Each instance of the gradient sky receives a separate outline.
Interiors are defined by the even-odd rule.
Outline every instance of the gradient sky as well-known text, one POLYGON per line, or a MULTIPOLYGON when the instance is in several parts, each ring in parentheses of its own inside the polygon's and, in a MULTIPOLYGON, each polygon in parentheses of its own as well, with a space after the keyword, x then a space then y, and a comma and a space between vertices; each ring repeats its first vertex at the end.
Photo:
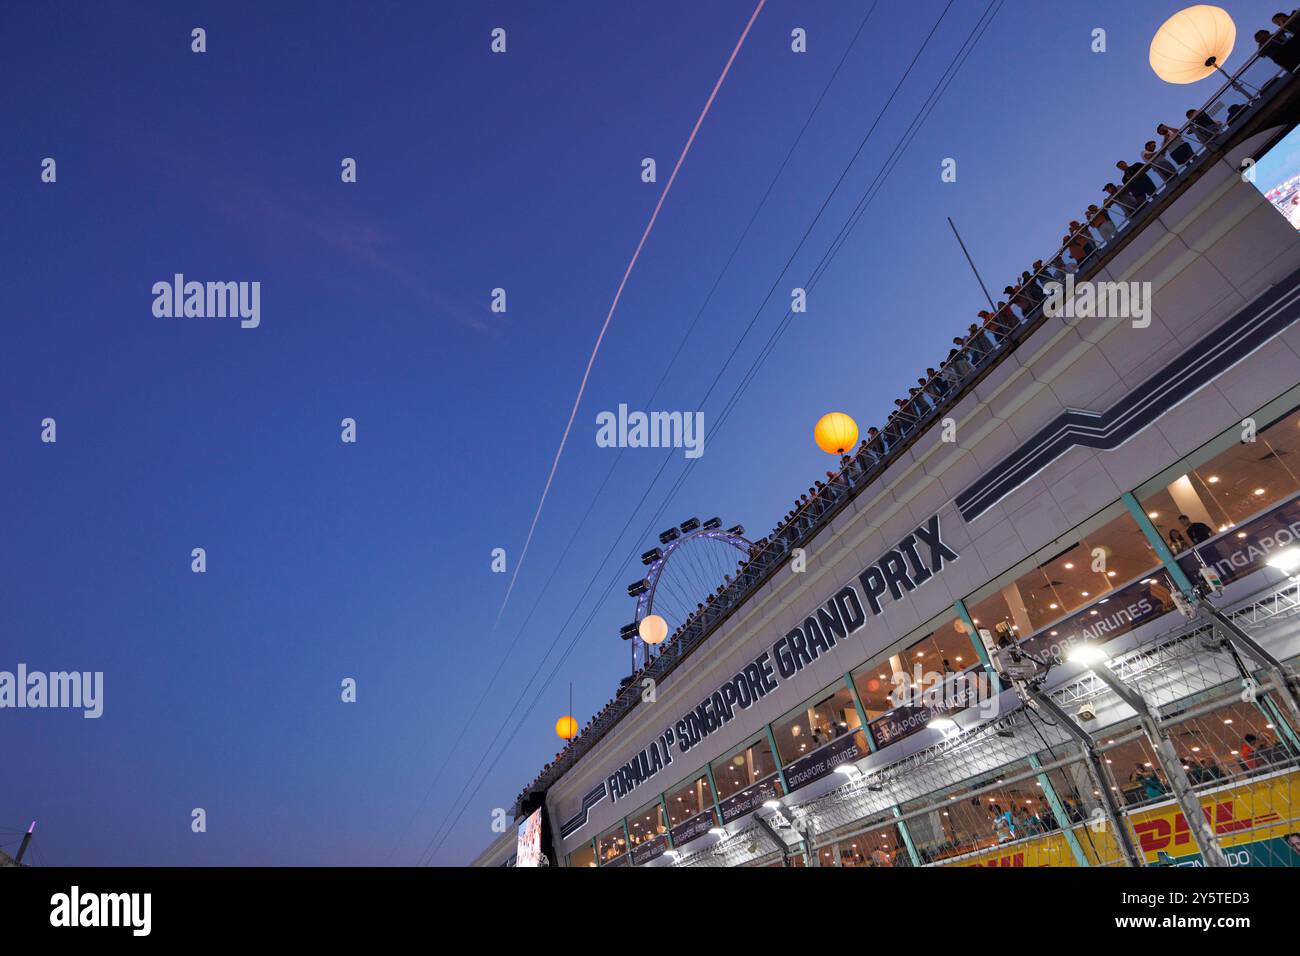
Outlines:
MULTIPOLYGON (((0 361, 0 669, 104 671, 104 717, 85 721, 77 711, 0 710, 0 829, 38 820, 34 861, 49 864, 415 864, 480 759, 541 660, 578 642, 517 733, 482 762, 487 775, 433 861, 466 863, 493 838, 489 822, 559 749, 552 724, 569 706, 584 724, 627 672, 627 647, 616 635, 634 610, 624 591, 655 531, 693 515, 742 523, 761 536, 832 462, 810 440, 816 417, 837 409, 872 425, 973 318, 982 298, 944 219, 952 215, 994 289, 1050 250, 1125 158, 1213 90, 1164 85, 1146 64, 1150 35, 1179 4, 1109 0, 1079 5, 1008 0, 727 422, 713 423, 789 303, 986 7, 986 0, 957 0, 707 404, 705 453, 657 521, 651 520, 684 464, 681 451, 627 450, 563 563, 556 564, 618 453, 594 444, 597 411, 645 404, 867 9, 866 2, 767 2, 695 142, 611 323, 529 555, 500 627, 492 629, 509 576, 490 572, 491 549, 518 556, 598 329, 662 186, 755 2, 670 0, 653 4, 5 3, 0 9, 0 289, 7 312, 0 361), (150 286, 179 272, 192 279, 261 281, 261 328, 244 330, 234 320, 154 318, 150 286), (449 758, 448 752, 516 634, 495 690, 449 758), (617 536, 667 454, 673 458, 621 540, 617 536), (508 54, 489 54, 490 29, 508 30, 508 54), (658 159, 660 184, 639 181, 643 156, 658 159), (342 157, 358 159, 359 183, 340 183, 342 157), (207 28, 208 53, 190 53, 191 27, 207 28), (791 28, 808 30, 808 54, 790 53, 791 28), (340 443, 342 417, 358 420, 358 444, 340 443), (508 313, 489 311, 490 290, 507 288, 508 313), (339 701, 342 678, 358 680, 358 703, 339 701), (58 183, 40 183, 40 161, 57 159, 58 183), (44 417, 58 420, 57 445, 39 441, 44 417), (208 573, 190 573, 193 547, 207 549, 208 573), (207 810, 208 833, 190 832, 191 808, 207 810), (939 182, 944 157, 958 160, 957 183, 939 182), (1095 27, 1107 29, 1108 53, 1089 52, 1095 27)), ((655 409, 694 410, 946 1, 882 0, 653 404, 655 409)), ((1227 2, 1239 26, 1235 67, 1277 3, 1227 2)))

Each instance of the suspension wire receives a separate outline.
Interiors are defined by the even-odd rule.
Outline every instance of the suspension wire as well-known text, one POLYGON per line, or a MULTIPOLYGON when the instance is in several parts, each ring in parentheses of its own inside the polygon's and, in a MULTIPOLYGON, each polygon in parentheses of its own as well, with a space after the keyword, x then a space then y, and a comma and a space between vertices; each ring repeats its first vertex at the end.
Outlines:
MULTIPOLYGON (((1054 763, 1058 760, 1053 746, 1047 740, 1036 722, 1042 718, 1033 709, 1027 706, 1024 709, 1030 725, 1046 748, 1054 763)), ((1068 785, 1070 794, 1081 811, 1087 801, 1079 791, 1077 784, 1068 773, 1063 772, 1059 775, 1068 785)), ((1095 843, 1091 826, 1083 826, 1083 831, 1095 858, 1100 860, 1105 856, 1095 843)), ((1107 785, 1103 777, 1102 786, 1107 785)), ((1105 800, 1104 794, 1098 799, 1105 800)), ((1084 759, 1089 759, 1085 754, 1084 759)), ((1064 823, 1069 823, 1068 818, 1064 823)), ((1063 825, 1063 830, 1068 828, 1063 825)), ((1120 839, 1117 833, 1116 839, 1120 839)), ((1119 825, 1124 821, 1120 820, 1119 825)), ((1049 775, 1049 785, 1051 780, 1049 775)))
MULTIPOLYGON (((705 394, 705 398, 700 404, 704 403, 715 388, 723 373, 745 337, 754 324, 782 278, 800 249, 806 241, 812 229, 820 219, 822 214, 849 171, 855 163, 867 140, 878 125, 885 111, 893 100, 924 50, 951 8, 955 0, 950 0, 929 33, 891 94, 885 105, 877 116, 849 163, 843 171, 820 208, 813 221, 803 235, 785 266, 747 327, 745 332, 737 342, 722 368, 705 394)), ((965 61, 989 26, 1005 0, 992 0, 968 35, 967 39, 959 49, 958 53, 941 76, 941 80, 932 91, 927 103, 918 111, 918 115, 909 126, 909 131, 895 148, 893 154, 894 160, 888 167, 890 172, 897 164, 897 159, 910 143, 923 122, 929 116, 965 61), (920 115, 924 110, 924 116, 920 115)), ((769 338, 768 343, 762 351, 742 380, 741 384, 725 407, 722 414, 715 424, 713 430, 715 435, 723 422, 735 406, 740 396, 752 381, 758 369, 770 354, 780 334, 788 325, 793 313, 787 313, 786 317, 769 338)), ((432 857, 438 851, 456 823, 468 807, 467 800, 452 821, 450 826, 443 832, 446 822, 446 817, 435 833, 434 837, 430 842, 430 846, 422 856, 432 857)), ((684 482, 696 460, 691 460, 686 463, 664 501, 647 527, 652 527, 658 520, 663 511, 684 482)), ((504 723, 488 747, 476 768, 471 772, 461 793, 453 802, 452 807, 459 801, 468 787, 469 783, 481 768, 486 755, 496 744, 514 712, 523 700, 522 696, 516 700, 516 706, 506 718, 504 723)), ((650 490, 658 480, 667 464, 671 460, 671 456, 665 456, 663 462, 652 480, 647 490, 633 510, 627 522, 615 542, 620 540, 627 527, 648 496, 650 490)), ((578 631, 565 650, 560 659, 552 670, 551 676, 546 679, 548 683, 558 668, 567 658, 598 609, 598 604, 588 616, 583 628, 578 631)), ((860 201, 854 224, 858 221, 878 191, 879 184, 883 183, 883 176, 878 174, 864 201, 860 201)), ((829 262, 842 247, 844 243, 840 241, 839 245, 832 248, 824 255, 818 267, 820 271, 815 274, 818 279, 825 271, 825 267, 829 262)), ((524 716, 516 725, 516 732, 536 704, 539 693, 530 705, 524 716)), ((595 582, 594 578, 589 583, 583 594, 579 599, 579 605, 585 598, 587 593, 595 582)), ((504 751, 504 747, 488 768, 489 773, 504 751)), ((485 773, 474 791, 475 795, 485 781, 487 774, 485 773)), ((576 605, 561 630, 565 627, 577 611, 576 605)), ((604 592, 606 595, 613 586, 612 580, 604 592)), ((841 235, 847 239, 848 232, 841 229, 841 235)), ((526 695, 528 686, 532 684, 532 677, 523 691, 526 695)), ((544 658, 533 678, 545 663, 544 658)), ((449 808, 448 814, 452 813, 449 808)))
MULTIPOLYGON (((643 407, 651 406, 708 307, 789 163, 806 132, 880 1, 873 0, 799 130, 709 290, 643 407)), ((451 756, 460 745, 510 656, 555 577, 559 567, 570 550, 621 460, 625 449, 620 449, 618 454, 572 535, 510 646, 500 659, 493 675, 471 714, 465 721, 441 766, 434 776, 429 791, 417 807, 403 832, 409 831, 420 808, 427 803, 451 756)), ((400 841, 401 837, 389 855, 390 859, 400 841)), ((657 481, 658 472, 651 485, 657 481)))
POLYGON ((520 627, 506 650, 498 659, 496 668, 476 703, 463 723, 458 734, 432 778, 427 792, 416 808, 388 854, 389 861, 400 845, 405 834, 411 829, 422 807, 429 802, 451 759, 471 726, 475 726, 475 721, 504 667, 506 661, 510 659, 519 641, 528 628, 529 623, 540 606, 542 599, 554 580, 594 509, 597 499, 609 482, 626 449, 620 448, 596 493, 591 499, 583 516, 574 529, 559 558, 553 563, 551 572, 520 627))
MULTIPOLYGON (((989 4, 989 8, 986 8, 985 14, 981 16, 980 21, 977 21, 976 27, 972 29, 971 34, 973 37, 978 29, 978 36, 975 36, 974 41, 972 43, 969 35, 967 41, 970 46, 962 45, 965 47, 964 52, 960 53, 960 60, 956 65, 955 70, 950 63, 949 69, 951 73, 946 82, 943 82, 942 87, 938 92, 938 96, 935 96, 932 92, 932 98, 925 112, 925 117, 928 117, 929 114, 937 104, 938 100, 946 90, 951 81, 955 76, 961 65, 964 64, 965 60, 973 50, 978 41, 986 30, 998 10, 1000 10, 1002 4, 1002 0, 995 0, 989 4), (996 8, 993 13, 993 17, 988 15, 989 9, 994 7, 996 3, 996 8), (987 15, 989 20, 987 21, 982 28, 978 25, 982 22, 987 15)), ((758 367, 765 361, 766 357, 770 355, 776 339, 779 338, 780 333, 784 331, 785 325, 788 325, 788 321, 791 315, 787 313, 786 322, 778 328, 769 339, 769 345, 764 350, 759 357, 751 367, 750 371, 745 378, 735 394, 734 393, 732 401, 728 403, 720 420, 714 427, 715 434, 723 421, 725 421, 726 417, 735 406, 735 403, 739 396, 753 379, 755 373, 758 367)), ((679 475, 673 487, 669 492, 659 510, 651 522, 651 526, 657 521, 659 516, 666 507, 668 503, 680 488, 685 479, 689 473, 690 469, 694 463, 693 461, 687 463, 687 464, 679 475)), ((899 146, 895 148, 895 153, 901 155, 901 150, 905 149, 910 143, 912 138, 914 138, 915 132, 913 131, 910 136, 907 136, 905 140, 900 142, 899 146)), ((560 664, 564 661, 571 652, 582 632, 580 631, 573 639, 561 659, 560 664)), ((661 466, 655 477, 651 482, 651 486, 657 482, 659 476, 670 459, 665 457, 664 462, 661 466)), ((450 832, 449 829, 438 842, 438 846, 432 849, 435 854, 450 832)), ((584 631, 589 624, 596 611, 594 607, 583 627, 584 631)), ((457 821, 468 806, 468 800, 462 808, 456 816, 457 821)), ((648 494, 649 489, 647 489, 647 494, 643 495, 642 499, 632 513, 638 511, 645 498, 648 494)), ((824 261, 828 258, 833 258, 834 253, 840 251, 838 246, 834 251, 829 253, 823 260, 824 261)), ((609 590, 613 586, 612 582, 607 586, 605 594, 607 594, 609 590)), ((919 129, 919 123, 914 121, 913 126, 915 129, 919 129)), ((718 383, 716 377, 715 380, 709 391, 711 392, 713 387, 718 383)), ((529 713, 536 703, 536 700, 534 700, 533 704, 530 704, 529 713)), ((521 725, 522 727, 522 719, 516 726, 516 732, 521 725)), ((479 788, 487 777, 485 773, 483 780, 480 781, 479 788)), ((557 668, 553 669, 551 677, 553 677, 556 669, 558 668, 559 664, 557 664, 557 668)), ((499 760, 500 756, 504 751, 503 749, 496 759, 499 760)), ((891 171, 896 163, 890 166, 891 171)), ((453 821, 452 826, 454 827, 456 821, 453 821)), ((870 195, 874 198, 874 192, 870 195)), ((861 218, 860 212, 857 218, 861 218)), ((945 8, 945 13, 947 12, 947 8, 945 8)), ((496 742, 494 738, 493 745, 496 742)), ((913 63, 915 63, 915 59, 914 57, 913 63)), ((861 208, 865 209, 865 205, 861 208)), ((751 319, 751 327, 753 323, 751 319)), ((733 348, 733 356, 735 350, 733 348)), ((921 121, 922 123, 924 118, 923 117, 921 121)), ((730 361, 730 356, 727 360, 730 361)), ((475 791, 476 793, 478 788, 477 787, 475 791)), ((843 243, 839 245, 842 247, 843 243)), ((496 760, 492 762, 495 764, 496 760)), ((942 14, 940 18, 942 20, 942 14)), ((475 771, 477 773, 477 767, 475 771)), ((933 33, 932 29, 931 36, 933 33)))

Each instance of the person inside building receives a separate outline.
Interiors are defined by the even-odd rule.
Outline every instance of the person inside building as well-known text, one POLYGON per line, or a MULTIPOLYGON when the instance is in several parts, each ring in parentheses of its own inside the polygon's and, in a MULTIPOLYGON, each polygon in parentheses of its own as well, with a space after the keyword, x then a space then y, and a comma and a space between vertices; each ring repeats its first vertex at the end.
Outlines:
POLYGON ((1010 811, 1003 811, 999 804, 991 803, 989 809, 994 836, 999 844, 1015 839, 1014 822, 1010 811))
POLYGON ((1186 514, 1179 514, 1178 519, 1192 545, 1199 545, 1213 536, 1214 532, 1212 528, 1200 521, 1193 522, 1186 514))
POLYGON ((1248 733, 1244 735, 1243 741, 1239 749, 1240 760, 1245 769, 1252 771, 1266 766, 1267 761, 1260 755, 1260 751, 1268 748, 1274 745, 1267 742, 1262 742, 1254 733, 1248 733))
POLYGON ((1040 835, 1041 831, 1038 826, 1036 816, 1030 813, 1028 809, 1016 806, 1012 815, 1014 831, 1017 838, 1040 835))
POLYGON ((1133 783, 1140 787, 1144 797, 1148 799, 1154 799, 1164 796, 1166 792, 1165 787, 1154 770, 1146 767, 1142 763, 1137 763, 1134 770, 1129 779, 1133 783))

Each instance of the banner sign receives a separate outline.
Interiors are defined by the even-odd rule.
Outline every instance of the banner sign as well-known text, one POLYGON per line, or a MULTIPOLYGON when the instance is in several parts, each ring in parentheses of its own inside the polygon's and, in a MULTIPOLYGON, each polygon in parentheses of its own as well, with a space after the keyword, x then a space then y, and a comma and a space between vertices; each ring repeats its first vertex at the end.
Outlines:
POLYGON ((1080 643, 1103 644, 1175 609, 1174 601, 1161 573, 1153 570, 1151 577, 1136 581, 1081 609, 1071 617, 1052 624, 1021 643, 1021 647, 1029 653, 1043 660, 1050 658, 1058 664, 1066 660, 1073 646, 1080 643))
MULTIPOLYGON (((1288 847, 1300 850, 1300 827, 1294 820, 1294 808, 1300 797, 1300 772, 1294 771, 1281 776, 1224 789, 1200 798, 1201 810, 1225 851, 1231 857, 1231 849, 1246 844, 1259 844, 1275 838, 1288 847)), ((1174 804, 1136 814, 1131 817, 1144 861, 1149 865, 1157 865, 1171 858, 1176 863, 1195 865, 1189 858, 1199 858, 1199 850, 1180 805, 1174 804)), ((1270 865, 1295 865, 1297 857, 1292 855, 1270 865)))
POLYGON ((1279 550, 1300 544, 1300 499, 1292 498, 1245 524, 1195 547, 1178 559, 1178 563, 1191 580, 1198 580, 1200 575, 1200 563, 1193 551, 1199 554, 1201 560, 1215 569, 1225 585, 1265 566, 1269 558, 1279 550))
POLYGON ((708 832, 715 824, 715 814, 711 809, 693 817, 683 823, 671 828, 671 835, 674 845, 679 846, 689 842, 708 832))
POLYGON ((666 729, 631 760, 607 776, 607 787, 612 803, 625 798, 672 763, 674 748, 682 755, 733 720, 737 716, 831 650, 840 641, 864 627, 868 617, 883 614, 887 601, 901 601, 912 591, 941 572, 945 563, 957 560, 959 555, 941 539, 940 520, 937 514, 918 527, 857 577, 857 586, 849 582, 704 700, 666 729))
POLYGON ((721 802, 720 806, 722 821, 724 825, 749 813, 761 806, 765 801, 779 799, 781 795, 778 774, 772 774, 741 792, 721 802))
POLYGON ((963 710, 979 701, 981 694, 992 695, 983 666, 977 663, 964 671, 945 674, 942 683, 935 686, 932 691, 909 695, 914 699, 920 698, 918 703, 904 703, 867 724, 878 747, 883 748, 927 727, 932 720, 963 710))
POLYGON ((784 768, 784 773, 788 790, 792 792, 810 784, 832 773, 837 766, 855 761, 867 755, 869 750, 865 734, 860 729, 834 740, 815 751, 794 761, 784 768))
MULTIPOLYGON (((1199 802, 1206 821, 1212 826, 1231 866, 1262 867, 1300 867, 1300 825, 1295 822, 1293 808, 1300 799, 1300 771, 1291 771, 1281 775, 1245 783, 1201 796, 1199 802)), ((1148 866, 1204 866, 1200 852, 1180 805, 1175 803, 1128 815, 1144 864, 1148 866)), ((943 866, 1076 866, 1066 838, 1058 831, 1025 841, 992 848, 943 866)), ((1081 827, 1079 842, 1090 866, 1112 865, 1120 861, 1120 851, 1109 831, 1089 839, 1081 827)))
POLYGON ((667 834, 660 834, 655 837, 633 847, 631 853, 633 865, 639 865, 650 861, 662 855, 668 849, 667 834))
POLYGON ((1078 865, 1066 837, 1059 832, 1054 832, 1008 847, 991 849, 972 857, 968 857, 950 865, 958 867, 1074 867, 1078 865))

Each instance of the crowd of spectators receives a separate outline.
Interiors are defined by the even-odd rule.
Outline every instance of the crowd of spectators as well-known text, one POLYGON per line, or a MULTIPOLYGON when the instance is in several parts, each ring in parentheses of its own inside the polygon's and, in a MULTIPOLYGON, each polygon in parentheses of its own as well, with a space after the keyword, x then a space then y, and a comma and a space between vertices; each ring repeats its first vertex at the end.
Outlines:
MULTIPOLYGON (((626 693, 641 693, 633 686, 663 658, 680 657, 747 595, 750 589, 812 533, 841 498, 875 478, 893 452, 931 424, 941 410, 995 360, 1020 341, 1040 315, 1052 282, 1065 286, 1067 276, 1089 270, 1106 247, 1128 231, 1158 195, 1219 141, 1258 93, 1233 80, 1229 87, 1245 99, 1226 107, 1222 121, 1210 116, 1212 103, 1200 109, 1188 109, 1180 127, 1160 122, 1155 128, 1156 137, 1144 143, 1139 161, 1118 160, 1119 183, 1109 182, 1102 187, 1105 199, 1087 206, 1081 220, 1070 220, 1058 250, 1048 260, 1037 260, 1002 290, 1004 298, 978 313, 963 335, 954 336, 948 356, 918 379, 905 398, 897 398, 882 428, 870 427, 854 454, 841 456, 839 472, 828 472, 798 497, 770 534, 752 543, 749 554, 662 644, 660 653, 623 681, 619 693, 574 736, 580 739, 626 693)), ((1254 34, 1259 54, 1289 72, 1300 66, 1300 12, 1274 14, 1275 31, 1261 30, 1254 34)), ((537 780, 551 768, 548 762, 537 780)))

